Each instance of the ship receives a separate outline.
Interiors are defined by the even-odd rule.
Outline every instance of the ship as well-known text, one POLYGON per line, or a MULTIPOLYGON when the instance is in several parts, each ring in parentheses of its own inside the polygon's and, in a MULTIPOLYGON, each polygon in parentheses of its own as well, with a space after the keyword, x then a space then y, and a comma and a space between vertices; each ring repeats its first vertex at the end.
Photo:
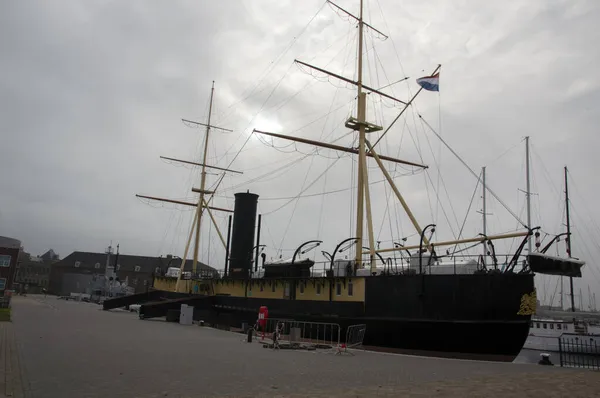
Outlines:
MULTIPOLYGON (((201 222, 211 222, 226 252, 223 272, 220 276, 196 274, 182 278, 183 271, 175 277, 157 276, 153 281, 154 297, 169 297, 174 304, 155 302, 140 307, 140 318, 165 315, 165 309, 184 302, 195 307, 194 318, 211 324, 238 327, 255 324, 260 307, 267 307, 270 318, 340 325, 342 341, 348 326, 360 324, 367 325, 363 345, 401 352, 512 361, 520 352, 528 335, 531 319, 536 309, 534 271, 530 265, 534 238, 540 236, 530 219, 521 223, 521 230, 491 236, 485 229, 477 237, 434 240, 435 224, 422 225, 412 211, 405 196, 386 165, 395 164, 423 170, 427 165, 399 159, 379 153, 382 139, 422 90, 435 91, 441 64, 420 81, 420 89, 404 101, 363 81, 364 32, 368 29, 384 36, 363 18, 363 0, 356 16, 333 2, 326 3, 357 26, 356 78, 349 78, 303 61, 294 60, 300 66, 355 88, 357 103, 354 114, 343 121, 346 132, 354 137, 354 145, 347 146, 290 135, 254 129, 252 135, 281 140, 339 153, 353 158, 355 162, 354 233, 339 243, 331 253, 323 252, 329 263, 317 270, 314 261, 300 256, 318 247, 323 241, 311 239, 298 246, 291 258, 267 260, 261 246, 261 216, 258 212, 259 194, 245 190, 235 193, 234 210, 214 206, 213 200, 222 177, 214 185, 215 189, 207 189, 207 170, 223 173, 242 173, 233 169, 206 164, 209 133, 223 128, 211 124, 214 83, 211 90, 207 123, 184 120, 206 129, 202 162, 192 162, 170 157, 165 159, 201 168, 200 187, 191 190, 199 196, 193 202, 138 195, 142 198, 195 207, 193 220, 182 260, 182 266, 191 255, 195 270, 199 255, 201 222), (383 248, 375 241, 370 190, 373 168, 381 173, 414 230, 413 238, 383 248), (387 100, 402 107, 397 118, 385 128, 368 121, 367 95, 387 100), (508 255, 495 254, 494 242, 506 239, 516 240, 518 248, 508 255), (227 236, 220 231, 213 212, 230 212, 227 236), (467 257, 456 247, 483 248, 483 255, 467 257)), ((582 266, 567 259, 557 260, 536 252, 534 260, 536 272, 582 266)), ((483 195, 493 193, 483 182, 483 195)), ((440 136, 442 143, 455 154, 440 136)), ((482 177, 472 172, 479 182, 482 177)), ((108 299, 104 308, 111 308, 108 299)))

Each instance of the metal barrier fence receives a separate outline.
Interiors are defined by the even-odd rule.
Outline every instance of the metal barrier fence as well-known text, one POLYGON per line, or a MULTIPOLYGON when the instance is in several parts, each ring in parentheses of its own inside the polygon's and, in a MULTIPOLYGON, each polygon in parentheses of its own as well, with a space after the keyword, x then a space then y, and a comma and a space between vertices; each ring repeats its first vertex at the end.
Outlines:
POLYGON ((351 352, 347 349, 354 348, 358 348, 363 345, 363 341, 366 333, 366 324, 358 324, 356 325, 352 325, 347 328, 345 342, 338 346, 337 354, 347 353, 353 355, 355 355, 351 352))
POLYGON ((255 334, 260 340, 265 342, 274 341, 273 334, 277 333, 277 341, 291 344, 308 345, 315 346, 321 348, 333 348, 338 346, 340 342, 341 332, 340 324, 332 323, 312 322, 283 319, 269 318, 266 322, 264 330, 255 324, 255 334), (279 324, 279 329, 276 328, 279 324))
POLYGON ((560 364, 561 367, 574 367, 600 370, 600 336, 568 334, 563 334, 558 339, 559 346, 560 364))

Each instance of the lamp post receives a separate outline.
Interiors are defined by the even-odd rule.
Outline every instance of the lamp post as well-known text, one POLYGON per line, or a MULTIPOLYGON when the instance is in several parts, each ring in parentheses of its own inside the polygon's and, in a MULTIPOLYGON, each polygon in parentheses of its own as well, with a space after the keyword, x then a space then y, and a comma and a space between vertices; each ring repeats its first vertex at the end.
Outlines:
POLYGON ((435 224, 429 224, 422 230, 420 238, 419 253, 419 272, 421 275, 422 271, 422 254, 423 250, 422 247, 425 233, 427 229, 431 227, 432 229, 431 233, 433 234, 435 231, 435 224))

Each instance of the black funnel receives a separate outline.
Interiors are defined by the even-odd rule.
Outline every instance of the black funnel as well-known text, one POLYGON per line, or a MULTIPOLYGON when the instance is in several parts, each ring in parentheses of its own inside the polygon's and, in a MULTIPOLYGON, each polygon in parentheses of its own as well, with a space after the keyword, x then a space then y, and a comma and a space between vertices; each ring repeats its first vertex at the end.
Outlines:
POLYGON ((236 193, 233 219, 233 223, 231 245, 231 251, 229 263, 229 276, 232 278, 247 278, 250 276, 252 263, 252 250, 254 246, 255 228, 257 208, 258 194, 246 193, 236 193))

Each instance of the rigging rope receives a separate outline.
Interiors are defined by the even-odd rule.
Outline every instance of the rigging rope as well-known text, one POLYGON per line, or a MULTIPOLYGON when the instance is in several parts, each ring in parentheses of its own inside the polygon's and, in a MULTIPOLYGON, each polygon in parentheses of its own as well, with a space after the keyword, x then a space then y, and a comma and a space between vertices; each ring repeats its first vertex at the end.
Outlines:
MULTIPOLYGON (((336 164, 339 159, 337 159, 323 172, 314 180, 307 186, 301 190, 299 194, 284 204, 274 210, 271 211, 264 214, 267 215, 272 214, 285 207, 293 201, 297 199, 303 193, 315 184, 322 176, 326 174, 328 170, 336 164)), ((305 180, 306 182, 306 177, 305 180)))
MULTIPOLYGON (((297 35, 296 34, 293 38, 283 51, 267 66, 254 86, 250 91, 250 93, 240 100, 234 103, 227 108, 229 110, 235 106, 243 102, 252 96, 256 90, 267 76, 275 67, 280 62, 283 57, 294 45, 298 40, 306 31, 310 25, 315 19, 325 6, 328 3, 325 1, 304 27, 300 31, 297 35)), ((229 117, 231 113, 223 115, 224 120, 229 117)))
MULTIPOLYGON (((478 178, 475 189, 474 190, 466 212, 465 217, 459 231, 459 236, 458 234, 457 240, 461 238, 468 216, 478 188, 480 180, 480 178, 478 178)), ((458 247, 458 244, 455 244, 453 254, 456 252, 456 248, 458 247)), ((481 178, 481 175, 483 171, 479 174, 481 178)))
MULTIPOLYGON (((471 172, 471 174, 477 178, 479 178, 477 175, 466 163, 439 135, 423 117, 419 113, 418 117, 419 116, 428 127, 432 133, 434 133, 443 144, 449 149, 452 154, 456 156, 459 161, 471 172)), ((526 224, 501 200, 490 188, 486 187, 486 189, 498 202, 502 204, 505 209, 525 228, 528 228, 526 224)))

